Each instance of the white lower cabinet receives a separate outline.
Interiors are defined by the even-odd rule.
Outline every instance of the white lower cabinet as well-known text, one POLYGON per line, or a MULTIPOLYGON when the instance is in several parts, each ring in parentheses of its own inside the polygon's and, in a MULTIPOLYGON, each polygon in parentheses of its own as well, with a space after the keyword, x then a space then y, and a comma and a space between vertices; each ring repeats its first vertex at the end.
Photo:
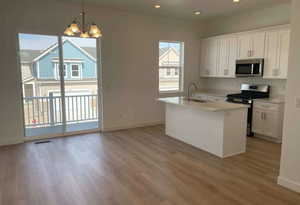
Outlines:
POLYGON ((284 108, 284 104, 276 104, 263 102, 255 101, 254 104, 253 109, 252 128, 254 133, 260 135, 267 137, 268 137, 274 141, 279 142, 281 142, 282 137, 283 117, 284 108))

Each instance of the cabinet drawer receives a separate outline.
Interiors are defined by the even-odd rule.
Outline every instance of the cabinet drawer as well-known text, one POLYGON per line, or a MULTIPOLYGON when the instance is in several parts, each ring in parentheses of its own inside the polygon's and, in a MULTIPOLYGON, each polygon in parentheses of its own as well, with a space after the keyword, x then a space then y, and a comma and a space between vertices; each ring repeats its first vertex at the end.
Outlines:
POLYGON ((279 111, 280 107, 278 104, 267 103, 261 102, 254 102, 254 109, 259 109, 269 111, 279 111))

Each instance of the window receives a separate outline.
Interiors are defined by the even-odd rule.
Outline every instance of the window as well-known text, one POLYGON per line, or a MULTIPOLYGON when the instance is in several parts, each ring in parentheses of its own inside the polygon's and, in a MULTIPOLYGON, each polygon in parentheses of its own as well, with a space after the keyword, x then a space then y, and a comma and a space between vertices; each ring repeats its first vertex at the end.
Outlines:
POLYGON ((71 77, 74 78, 80 78, 80 68, 78 64, 72 64, 71 67, 71 77))
POLYGON ((166 69, 166 75, 169 76, 171 75, 171 69, 167 68, 169 69, 166 69))
POLYGON ((179 75, 178 69, 175 68, 174 71, 174 75, 177 76, 179 75))
MULTIPOLYGON (((59 72, 59 64, 58 63, 54 63, 55 78, 55 79, 59 79, 59 75, 60 77, 59 72)), ((66 70, 67 66, 68 65, 64 64, 63 70, 64 76, 65 79, 67 76, 67 71, 66 70)))
POLYGON ((174 42, 160 41, 159 44, 159 91, 162 92, 179 92, 183 90, 183 76, 184 54, 184 43, 182 42, 174 42))

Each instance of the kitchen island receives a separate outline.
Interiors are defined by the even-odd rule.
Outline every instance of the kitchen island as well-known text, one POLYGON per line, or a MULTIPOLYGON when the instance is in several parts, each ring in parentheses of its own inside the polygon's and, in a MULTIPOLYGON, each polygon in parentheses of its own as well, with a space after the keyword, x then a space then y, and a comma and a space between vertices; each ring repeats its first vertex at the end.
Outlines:
POLYGON ((208 152, 222 158, 231 156, 246 152, 246 141, 247 117, 248 105, 229 103, 225 101, 221 102, 194 100, 188 100, 183 97, 169 97, 167 98, 159 98, 158 100, 166 104, 166 134, 169 136, 208 152))

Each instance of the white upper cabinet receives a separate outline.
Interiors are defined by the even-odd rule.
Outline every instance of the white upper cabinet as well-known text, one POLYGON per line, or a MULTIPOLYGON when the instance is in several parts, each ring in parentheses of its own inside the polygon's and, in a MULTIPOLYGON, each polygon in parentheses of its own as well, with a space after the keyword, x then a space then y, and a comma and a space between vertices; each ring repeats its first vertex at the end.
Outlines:
POLYGON ((238 37, 238 59, 244 59, 259 58, 263 58, 264 56, 265 44, 265 32, 253 32, 255 33, 240 34, 238 37))
POLYGON ((281 30, 277 30, 267 31, 266 35, 266 39, 265 46, 266 44, 265 57, 264 78, 285 79, 287 78, 288 62, 289 51, 290 35, 290 30, 288 29, 279 29, 281 30))
POLYGON ((201 63, 200 72, 202 77, 216 77, 217 73, 218 65, 218 40, 214 38, 208 38, 210 39, 205 39, 201 41, 201 63))
POLYGON ((235 70, 237 55, 237 38, 233 36, 231 37, 224 37, 219 39, 219 62, 217 76, 219 77, 230 78, 235 77, 235 70))
POLYGON ((288 68, 289 64, 289 54, 290 36, 290 31, 291 30, 287 29, 279 32, 279 46, 278 50, 279 50, 278 64, 279 74, 279 78, 281 78, 286 79, 287 77, 288 68))
POLYGON ((200 75, 203 77, 211 77, 234 78, 235 76, 236 59, 246 59, 263 58, 265 59, 264 78, 283 79, 287 77, 289 51, 290 31, 288 26, 280 26, 278 27, 274 27, 257 31, 234 34, 220 36, 204 39, 201 42, 201 58, 200 75))
POLYGON ((250 52, 252 48, 251 47, 251 42, 252 40, 251 35, 247 34, 248 35, 240 35, 238 38, 238 59, 247 59, 251 56, 250 52))

